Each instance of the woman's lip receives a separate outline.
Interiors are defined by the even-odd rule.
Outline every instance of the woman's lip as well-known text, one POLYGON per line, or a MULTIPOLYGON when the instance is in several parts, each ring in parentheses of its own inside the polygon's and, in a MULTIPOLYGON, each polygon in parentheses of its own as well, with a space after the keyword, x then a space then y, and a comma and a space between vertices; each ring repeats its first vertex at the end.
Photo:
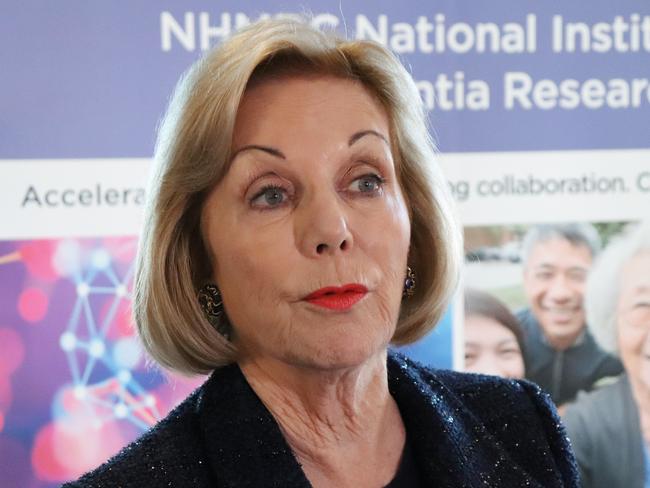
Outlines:
POLYGON ((315 291, 303 299, 312 304, 322 307, 334 310, 346 310, 350 308, 364 297, 368 291, 365 286, 358 284, 350 284, 339 287, 326 287, 315 291))
POLYGON ((305 297, 305 300, 310 300, 324 296, 334 296, 349 293, 365 294, 369 290, 363 285, 354 283, 352 284, 347 284, 339 287, 335 286, 331 286, 322 288, 315 291, 305 297))

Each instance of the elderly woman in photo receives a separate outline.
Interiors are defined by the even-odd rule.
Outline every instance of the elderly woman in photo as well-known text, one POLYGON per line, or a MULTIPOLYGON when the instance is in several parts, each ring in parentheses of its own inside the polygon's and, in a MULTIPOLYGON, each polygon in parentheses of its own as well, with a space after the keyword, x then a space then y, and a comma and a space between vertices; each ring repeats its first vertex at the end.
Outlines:
POLYGON ((472 289, 466 289, 464 295, 464 328, 465 372, 488 374, 511 378, 521 379, 525 377, 524 348, 524 332, 517 319, 502 302, 493 296, 483 291, 472 289))
POLYGON ((461 233, 454 219, 447 183, 439 172, 416 86, 399 61, 386 49, 372 42, 342 40, 297 21, 258 22, 230 38, 195 64, 180 83, 159 133, 154 176, 138 260, 134 307, 139 332, 148 351, 162 366, 185 373, 212 373, 207 382, 136 443, 71 486, 172 487, 286 487, 575 486, 575 465, 561 425, 548 398, 531 384, 427 369, 387 350, 390 344, 408 344, 425 335, 440 318, 455 287, 461 254, 461 233))
POLYGON ((650 221, 610 244, 598 260, 589 277, 586 295, 586 309, 589 325, 596 339, 604 349, 620 356, 626 372, 615 381, 588 394, 579 395, 577 402, 567 408, 564 419, 578 460, 583 487, 612 487, 641 488, 650 486, 649 446, 650 442, 650 221))

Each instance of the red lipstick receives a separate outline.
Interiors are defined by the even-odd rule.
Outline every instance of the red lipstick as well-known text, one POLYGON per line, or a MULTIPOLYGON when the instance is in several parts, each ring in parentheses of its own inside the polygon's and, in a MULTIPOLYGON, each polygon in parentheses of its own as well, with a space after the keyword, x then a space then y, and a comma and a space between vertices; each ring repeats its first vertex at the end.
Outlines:
POLYGON ((315 305, 329 309, 342 311, 350 308, 367 294, 368 290, 365 286, 358 284, 349 284, 339 287, 332 286, 318 289, 303 299, 315 305))

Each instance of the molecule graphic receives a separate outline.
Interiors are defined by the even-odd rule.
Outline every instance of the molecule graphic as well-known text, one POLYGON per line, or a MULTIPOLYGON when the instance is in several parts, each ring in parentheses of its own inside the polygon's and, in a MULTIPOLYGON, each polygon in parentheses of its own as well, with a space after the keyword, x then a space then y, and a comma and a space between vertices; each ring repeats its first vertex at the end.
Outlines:
POLYGON ((50 488, 77 477, 105 461, 145 431, 200 384, 205 378, 183 378, 158 369, 146 368, 144 354, 131 322, 130 312, 136 237, 111 237, 98 239, 57 239, 7 242, 0 244, 0 272, 15 304, 0 315, 0 485, 50 488))
POLYGON ((133 262, 121 278, 112 265, 111 255, 105 248, 97 247, 91 251, 87 267, 78 267, 78 248, 70 242, 67 248, 59 249, 59 262, 70 274, 76 289, 76 299, 66 329, 60 336, 59 345, 66 354, 73 382, 73 392, 76 399, 94 408, 96 415, 94 420, 98 425, 113 420, 126 420, 144 431, 160 418, 155 397, 147 392, 134 377, 133 371, 142 360, 142 351, 136 338, 130 334, 113 341, 108 341, 109 335, 119 313, 123 313, 130 300, 129 284, 133 274, 133 262), (98 313, 94 298, 103 298, 108 307, 104 314, 98 313), (101 367, 104 374, 99 374, 96 370, 101 367))
MULTIPOLYGON (((136 237, 114 237, 97 239, 62 239, 0 242, 0 279, 15 305, 1 310, 0 319, 0 487, 54 488, 96 467, 140 435, 204 381, 204 377, 190 379, 143 367, 145 360, 130 320, 131 289, 133 278, 136 237)), ((441 349, 432 356, 443 357, 450 351, 436 331, 420 356, 425 363, 436 343, 441 349)))

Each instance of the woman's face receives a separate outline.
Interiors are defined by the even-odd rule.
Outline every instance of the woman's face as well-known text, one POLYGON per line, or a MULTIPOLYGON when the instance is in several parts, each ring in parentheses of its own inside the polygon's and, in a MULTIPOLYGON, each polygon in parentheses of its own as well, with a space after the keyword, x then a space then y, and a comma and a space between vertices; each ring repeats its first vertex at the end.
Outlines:
POLYGON ((240 104, 233 137, 233 158, 228 172, 207 198, 203 214, 203 231, 215 261, 212 275, 222 294, 227 315, 234 327, 235 341, 245 359, 273 359, 301 367, 334 368, 359 364, 388 345, 398 318, 410 236, 410 220, 398 182, 390 145, 389 122, 385 110, 359 82, 329 77, 286 77, 267 81, 247 91, 240 104))
POLYGON ((494 319, 480 315, 470 315, 465 318, 464 334, 465 338, 465 371, 469 372, 493 375, 509 378, 523 378, 525 373, 523 355, 515 336, 509 329, 494 319))
POLYGON ((633 257, 624 267, 622 271, 617 312, 617 325, 618 341, 620 356, 626 370, 634 380, 640 381, 650 388, 650 251, 646 251, 633 257))

